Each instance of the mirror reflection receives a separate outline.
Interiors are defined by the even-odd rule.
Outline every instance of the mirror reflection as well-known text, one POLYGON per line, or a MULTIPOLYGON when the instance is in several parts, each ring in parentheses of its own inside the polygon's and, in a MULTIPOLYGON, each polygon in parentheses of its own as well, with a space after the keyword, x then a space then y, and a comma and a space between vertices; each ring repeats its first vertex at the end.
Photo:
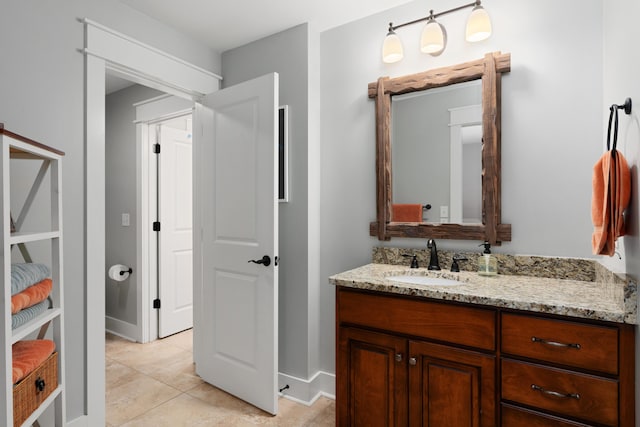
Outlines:
MULTIPOLYGON (((474 240, 487 241, 494 245, 511 240, 511 225, 501 223, 501 162, 500 157, 501 135, 501 76, 510 71, 510 53, 491 52, 476 60, 393 78, 383 76, 368 85, 368 96, 375 100, 376 136, 376 221, 369 223, 369 233, 382 241, 397 237, 474 240), (427 115, 449 115, 442 140, 449 141, 437 146, 435 124, 425 124, 426 118, 422 111, 425 107, 408 107, 407 110, 418 111, 418 115, 396 120, 395 115, 403 116, 396 106, 392 114, 392 104, 402 104, 399 95, 425 93, 427 97, 439 89, 465 83, 480 84, 482 94, 460 104, 447 106, 446 111, 427 115), (412 136, 407 149, 401 149, 401 136, 392 132, 406 128, 412 136), (431 210, 424 215, 421 206, 431 205, 431 210), (398 220, 398 213, 403 213, 406 219, 398 220), (444 158, 434 154, 444 151, 444 158), (398 147, 392 148, 394 137, 398 147), (441 189, 449 193, 437 194, 441 189), (478 150, 482 158, 478 162, 478 150), (442 172, 448 163, 449 169, 442 172), (427 172, 441 170, 433 174, 427 172)), ((457 97, 453 92, 449 92, 447 98, 457 97)))
POLYGON ((444 223, 482 223, 482 84, 480 79, 427 90, 393 96, 391 119, 392 179, 393 221, 444 223))

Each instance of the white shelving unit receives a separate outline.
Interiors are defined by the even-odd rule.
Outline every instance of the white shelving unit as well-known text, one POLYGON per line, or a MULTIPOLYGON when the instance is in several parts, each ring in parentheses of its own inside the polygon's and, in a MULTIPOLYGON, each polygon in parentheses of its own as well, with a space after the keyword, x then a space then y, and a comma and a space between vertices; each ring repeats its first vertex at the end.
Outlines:
POLYGON ((26 426, 39 425, 38 420, 45 410, 53 405, 55 414, 54 418, 55 426, 62 427, 66 424, 64 380, 65 376, 63 319, 64 315, 63 302, 62 175, 62 152, 6 130, 0 122, 0 186, 1 190, 0 205, 0 239, 2 243, 1 261, 3 294, 0 317, 1 336, 0 365, 0 382, 4 389, 0 397, 0 425, 13 427, 12 345, 19 340, 41 338, 46 329, 55 343, 58 356, 58 383, 53 391, 22 425, 26 426), (18 253, 26 254, 25 245, 34 242, 50 243, 50 264, 53 287, 50 297, 52 301, 52 307, 22 326, 12 330, 11 307, 11 270, 12 256, 17 258, 12 262, 23 262, 18 253), (12 159, 23 159, 40 163, 40 168, 16 220, 12 231, 11 208, 11 171, 12 159), (23 223, 46 177, 50 182, 50 224, 42 224, 43 229, 31 231, 23 229, 23 223))

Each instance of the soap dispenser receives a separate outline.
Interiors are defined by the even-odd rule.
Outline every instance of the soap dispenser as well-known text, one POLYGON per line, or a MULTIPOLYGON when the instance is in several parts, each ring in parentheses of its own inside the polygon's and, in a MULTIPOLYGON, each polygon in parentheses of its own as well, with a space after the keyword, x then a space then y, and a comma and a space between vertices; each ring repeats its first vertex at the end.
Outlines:
POLYGON ((490 246, 491 248, 490 242, 486 241, 479 246, 484 246, 484 251, 478 259, 478 274, 488 276, 492 276, 497 274, 497 259, 491 253, 490 246))

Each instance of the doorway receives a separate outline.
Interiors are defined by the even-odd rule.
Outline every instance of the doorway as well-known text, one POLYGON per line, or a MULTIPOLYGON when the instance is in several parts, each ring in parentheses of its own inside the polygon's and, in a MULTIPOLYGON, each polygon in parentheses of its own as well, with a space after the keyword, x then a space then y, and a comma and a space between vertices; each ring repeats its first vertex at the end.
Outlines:
POLYGON ((134 82, 143 83, 192 102, 204 95, 218 89, 221 77, 143 44, 138 41, 85 18, 83 22, 85 27, 85 127, 86 146, 84 163, 85 169, 85 209, 86 251, 84 264, 85 282, 94 285, 85 287, 86 329, 83 342, 86 350, 84 367, 79 367, 85 372, 87 425, 105 425, 105 381, 104 377, 105 357, 105 264, 105 134, 105 77, 107 70, 134 82))
MULTIPOLYGON (((256 284, 266 283, 261 288, 269 297, 256 298, 257 321, 248 325, 260 331, 258 344, 269 344, 270 348, 258 349, 251 354, 266 355, 253 358, 269 371, 260 369, 259 374, 265 374, 264 384, 274 407, 267 410, 273 414, 277 409, 276 391, 277 364, 277 264, 264 262, 266 252, 277 259, 277 176, 273 173, 276 164, 278 81, 275 73, 216 92, 221 78, 84 18, 85 27, 86 115, 85 189, 87 246, 85 266, 86 282, 98 284, 94 288, 88 286, 86 292, 87 321, 86 338, 87 406, 88 424, 104 423, 104 377, 101 372, 105 362, 104 345, 104 290, 100 285, 104 280, 105 199, 104 194, 104 82, 106 69, 114 70, 140 83, 150 82, 153 87, 168 87, 168 92, 192 101, 196 100, 195 121, 198 129, 194 157, 194 193, 203 197, 194 197, 194 228, 199 231, 194 234, 194 283, 198 284, 198 294, 210 290, 204 285, 211 273, 222 270, 216 262, 224 260, 213 255, 214 264, 209 262, 212 249, 203 244, 212 242, 213 224, 225 226, 227 231, 247 230, 247 222, 238 217, 234 208, 238 203, 217 203, 220 196, 254 209, 240 211, 243 215, 259 219, 251 230, 264 239, 258 241, 253 251, 239 254, 238 263, 216 282, 234 295, 243 290, 235 286, 226 286, 229 279, 253 277, 256 284), (245 175, 240 182, 236 176, 238 171, 260 173, 257 180, 250 181, 245 175), (224 155, 240 148, 256 155, 224 155), (251 188, 251 192, 237 190, 239 183, 251 188), (268 153, 250 149, 257 144, 268 153), (219 191, 213 195, 206 191, 211 186, 219 191), (217 211, 209 215, 212 200, 217 211), (246 119, 239 122, 233 119, 239 114, 246 119), (216 170, 210 167, 212 159, 216 159, 216 170), (261 259, 263 266, 251 264, 261 259), (236 188, 222 184, 233 182, 236 188), (215 180, 208 176, 215 171, 215 180)), ((195 328, 194 351, 204 351, 195 362, 210 361, 207 337, 215 325, 229 324, 224 317, 236 314, 231 304, 217 306, 220 310, 216 323, 203 318, 213 310, 199 294, 193 321, 204 328, 195 328)), ((225 329, 220 344, 231 345, 240 350, 239 335, 225 329)), ((247 386, 248 392, 255 392, 255 386, 247 386)), ((250 318, 241 318, 244 325, 250 322, 250 318)), ((216 239, 224 243, 231 239, 216 239)), ((221 236, 237 236, 227 233, 221 236)))
POLYGON ((191 138, 193 103, 121 78, 114 84, 114 77, 107 73, 108 88, 115 87, 106 94, 106 143, 105 148, 106 170, 106 235, 105 248, 107 269, 114 264, 122 264, 133 269, 121 282, 108 278, 106 286, 106 330, 133 341, 148 342, 192 327, 192 240, 191 231, 192 179, 191 138))

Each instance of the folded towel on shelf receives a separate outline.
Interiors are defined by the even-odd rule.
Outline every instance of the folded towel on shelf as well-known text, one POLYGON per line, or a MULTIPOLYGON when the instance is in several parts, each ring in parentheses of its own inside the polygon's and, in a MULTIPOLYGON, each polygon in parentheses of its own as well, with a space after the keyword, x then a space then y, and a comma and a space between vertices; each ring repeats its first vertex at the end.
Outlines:
POLYGON ((12 316, 12 329, 15 329, 23 325, 36 317, 51 307, 51 302, 49 298, 43 301, 30 307, 24 309, 17 313, 12 316))
POLYGON ((15 314, 24 309, 32 306, 45 300, 49 295, 53 286, 52 280, 50 278, 46 278, 38 283, 27 288, 21 292, 11 297, 11 313, 15 314))
POLYGON ((43 264, 35 263, 13 263, 11 266, 11 295, 16 295, 28 287, 40 282, 46 278, 50 277, 51 273, 49 267, 43 264))
POLYGON ((398 222, 422 222, 422 204, 392 204, 392 216, 391 221, 398 222))
POLYGON ((55 350, 55 343, 50 340, 43 339, 41 340, 25 340, 16 342, 12 347, 12 372, 13 384, 15 384, 28 375, 41 365, 55 350))
POLYGON ((592 235, 592 249, 594 254, 612 256, 615 252, 615 242, 618 237, 625 235, 624 212, 630 200, 631 192, 631 186, 630 171, 625 158, 619 151, 614 150, 603 155, 594 166, 592 184, 592 220, 594 227, 594 231, 592 235))

